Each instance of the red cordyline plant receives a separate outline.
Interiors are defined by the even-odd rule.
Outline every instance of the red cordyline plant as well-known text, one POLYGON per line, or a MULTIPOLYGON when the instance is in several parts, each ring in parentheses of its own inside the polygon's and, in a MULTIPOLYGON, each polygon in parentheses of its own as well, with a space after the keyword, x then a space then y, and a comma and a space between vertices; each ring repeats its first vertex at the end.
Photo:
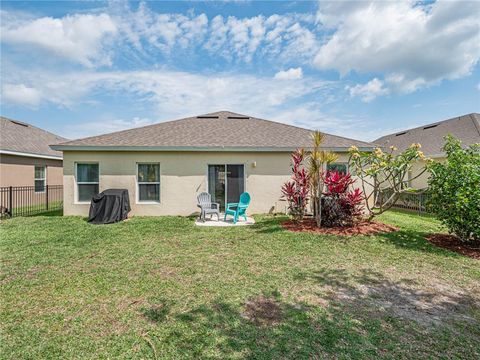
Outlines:
POLYGON ((357 188, 351 189, 355 181, 350 174, 344 174, 334 171, 324 173, 323 178, 327 191, 323 193, 324 205, 322 208, 322 225, 327 227, 340 226, 351 226, 363 214, 363 194, 361 190, 357 188))
POLYGON ((288 202, 289 211, 295 221, 302 220, 305 214, 308 202, 310 180, 307 171, 303 168, 302 164, 305 154, 303 150, 296 150, 292 155, 292 180, 285 183, 282 187, 282 193, 284 197, 288 202))

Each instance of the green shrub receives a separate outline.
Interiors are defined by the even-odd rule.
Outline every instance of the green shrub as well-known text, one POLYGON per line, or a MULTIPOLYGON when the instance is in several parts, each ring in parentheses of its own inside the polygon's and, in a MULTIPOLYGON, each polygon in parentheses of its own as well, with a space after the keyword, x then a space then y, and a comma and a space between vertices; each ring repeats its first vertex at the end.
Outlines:
POLYGON ((471 241, 480 242, 480 144, 475 144, 463 149, 459 140, 449 135, 445 137, 445 144, 443 148, 447 155, 446 162, 429 162, 428 169, 431 175, 429 181, 430 200, 428 205, 435 214, 447 227, 449 231, 465 241, 471 241))

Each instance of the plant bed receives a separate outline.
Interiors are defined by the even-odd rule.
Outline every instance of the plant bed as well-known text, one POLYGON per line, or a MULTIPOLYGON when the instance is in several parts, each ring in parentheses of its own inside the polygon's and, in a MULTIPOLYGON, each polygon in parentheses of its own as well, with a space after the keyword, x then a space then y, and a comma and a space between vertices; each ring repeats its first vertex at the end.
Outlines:
POLYGON ((314 219, 304 219, 304 220, 297 222, 290 220, 283 222, 282 225, 284 229, 295 232, 309 232, 321 234, 326 234, 347 236, 362 235, 372 235, 380 233, 387 233, 397 231, 397 227, 374 221, 363 221, 357 222, 354 226, 336 227, 326 227, 318 228, 314 219))
POLYGON ((427 236, 426 238, 429 242, 438 247, 446 249, 472 258, 480 260, 480 245, 461 241, 459 238, 454 235, 438 233, 434 233, 427 236))

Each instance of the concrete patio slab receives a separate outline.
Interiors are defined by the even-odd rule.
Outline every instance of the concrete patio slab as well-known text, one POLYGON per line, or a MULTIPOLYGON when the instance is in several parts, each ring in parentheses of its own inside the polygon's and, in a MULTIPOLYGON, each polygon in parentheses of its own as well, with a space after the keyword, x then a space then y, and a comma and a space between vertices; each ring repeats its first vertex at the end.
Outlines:
POLYGON ((220 214, 220 218, 218 222, 217 219, 215 215, 211 219, 207 218, 205 222, 201 222, 203 221, 196 219, 195 224, 199 226, 222 227, 223 227, 246 226, 255 224, 255 220, 251 217, 247 217, 247 222, 243 219, 239 219, 236 224, 233 223, 233 219, 230 215, 225 222, 223 219, 223 214, 220 214))

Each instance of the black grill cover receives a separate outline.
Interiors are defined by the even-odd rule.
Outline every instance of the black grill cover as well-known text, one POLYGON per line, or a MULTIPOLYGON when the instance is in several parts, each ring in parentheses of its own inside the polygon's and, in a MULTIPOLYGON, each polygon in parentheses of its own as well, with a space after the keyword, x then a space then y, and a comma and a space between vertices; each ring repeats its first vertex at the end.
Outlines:
POLYGON ((124 189, 108 189, 92 197, 90 208, 88 222, 94 224, 107 224, 121 221, 126 219, 130 210, 131 210, 129 202, 128 190, 124 189))

